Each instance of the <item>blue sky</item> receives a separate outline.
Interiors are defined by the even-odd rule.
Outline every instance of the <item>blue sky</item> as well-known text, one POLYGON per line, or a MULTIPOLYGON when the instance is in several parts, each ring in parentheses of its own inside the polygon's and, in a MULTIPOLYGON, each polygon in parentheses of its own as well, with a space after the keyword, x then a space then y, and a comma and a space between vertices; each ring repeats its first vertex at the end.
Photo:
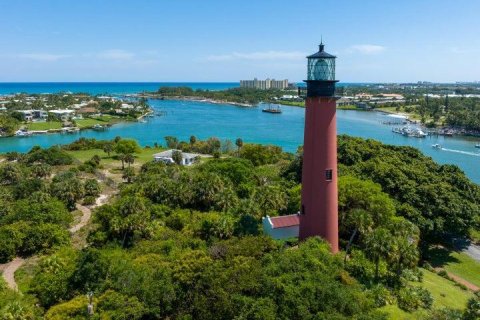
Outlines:
POLYGON ((306 55, 315 52, 322 35, 328 52, 337 54, 337 78, 344 82, 467 81, 480 80, 480 0, 419 0, 389 1, 298 0, 294 1, 272 0, 250 1, 185 0, 181 1, 153 0, 117 1, 71 0, 0 0, 0 81, 234 81, 256 77, 287 78, 292 81, 300 81, 306 77, 306 55))

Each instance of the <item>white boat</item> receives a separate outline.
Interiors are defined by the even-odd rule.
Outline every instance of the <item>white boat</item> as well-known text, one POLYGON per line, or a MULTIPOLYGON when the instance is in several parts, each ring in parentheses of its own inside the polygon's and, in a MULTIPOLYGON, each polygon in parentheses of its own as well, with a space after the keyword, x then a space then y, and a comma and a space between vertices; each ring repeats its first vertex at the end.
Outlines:
POLYGON ((15 136, 21 137, 30 136, 31 134, 31 132, 26 131, 22 130, 18 130, 15 132, 15 136))
POLYGON ((480 148, 480 143, 479 143, 475 145, 475 148, 480 148))
POLYGON ((433 144, 432 147, 436 149, 442 149, 442 146, 439 144, 433 144))
POLYGON ((405 126, 401 128, 394 128, 393 127, 392 132, 396 133, 401 134, 408 137, 424 138, 428 135, 425 132, 418 128, 414 128, 407 126, 405 126))

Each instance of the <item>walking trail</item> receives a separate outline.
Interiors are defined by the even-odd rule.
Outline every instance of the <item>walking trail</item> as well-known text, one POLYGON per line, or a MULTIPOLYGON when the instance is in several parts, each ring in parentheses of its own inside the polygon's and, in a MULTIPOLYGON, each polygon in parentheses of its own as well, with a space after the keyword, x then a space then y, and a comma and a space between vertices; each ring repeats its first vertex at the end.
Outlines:
MULTIPOLYGON (((455 282, 461 284, 465 286, 470 290, 474 292, 476 292, 480 290, 480 288, 474 284, 456 275, 449 272, 447 272, 447 275, 455 282)), ((442 271, 446 271, 442 268, 436 268, 435 269, 437 272, 442 271)))
MULTIPOLYGON (((17 257, 8 263, 0 264, 0 271, 2 271, 2 275, 9 288, 15 291, 18 291, 18 286, 15 280, 15 272, 25 263, 25 259, 17 257)), ((82 212, 82 216, 79 222, 75 225, 68 230, 73 234, 77 232, 88 223, 91 217, 91 209, 95 207, 100 206, 105 203, 109 196, 105 194, 101 194, 96 200, 95 204, 90 208, 79 204, 76 205, 77 209, 82 212)))
MULTIPOLYGON (((76 204, 76 208, 80 211, 82 212, 82 216, 80 220, 76 225, 72 226, 69 230, 72 234, 77 232, 86 225, 89 221, 91 217, 91 208, 78 204, 76 204)), ((101 194, 96 200, 95 204, 91 207, 93 208, 101 205, 104 204, 108 196, 104 194, 101 194)))

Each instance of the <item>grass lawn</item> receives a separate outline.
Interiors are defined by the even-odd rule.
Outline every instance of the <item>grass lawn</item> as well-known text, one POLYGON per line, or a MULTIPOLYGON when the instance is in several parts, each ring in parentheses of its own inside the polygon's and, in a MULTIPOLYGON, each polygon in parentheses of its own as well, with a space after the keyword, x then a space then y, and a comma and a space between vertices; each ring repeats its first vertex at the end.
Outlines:
POLYGON ((467 290, 463 290, 459 287, 455 286, 453 282, 442 277, 434 273, 424 269, 422 269, 424 275, 423 282, 417 284, 424 287, 430 291, 434 299, 434 308, 438 308, 447 307, 458 309, 464 309, 469 298, 473 297, 475 295, 473 293, 467 290))
MULTIPOLYGON (((448 307, 458 309, 464 309, 469 298, 473 297, 475 295, 469 291, 460 289, 460 288, 454 285, 454 283, 434 273, 424 269, 422 269, 424 276, 422 283, 414 283, 414 285, 422 286, 430 291, 434 300, 433 308, 438 309, 448 307)), ((427 314, 426 310, 421 310, 411 313, 406 312, 402 310, 395 305, 391 305, 380 308, 389 314, 389 319, 420 319, 427 314)))
POLYGON ((443 268, 447 271, 456 275, 480 287, 480 263, 477 262, 464 253, 457 251, 453 251, 446 248, 436 247, 429 250, 427 255, 429 263, 434 267, 438 267, 443 268))
MULTIPOLYGON (((110 158, 103 150, 97 149, 90 149, 92 150, 66 151, 76 159, 83 162, 89 160, 95 155, 100 156, 102 160, 101 163, 104 166, 108 168, 120 167, 120 161, 115 159, 114 160, 115 153, 111 153, 110 158)), ((135 161, 134 166, 139 166, 149 161, 153 160, 153 154, 160 152, 164 150, 163 148, 142 148, 140 153, 135 154, 135 161)))
POLYGON ((279 101, 275 101, 275 103, 282 105, 294 106, 301 107, 305 107, 305 103, 302 101, 286 101, 283 100, 279 101))
POLYGON ((103 125, 108 124, 112 124, 119 121, 119 119, 111 117, 112 116, 100 116, 102 117, 91 118, 87 118, 75 121, 78 127, 81 128, 85 128, 92 127, 97 124, 103 125))
POLYGON ((361 111, 364 109, 360 109, 358 108, 354 105, 350 105, 338 106, 337 104, 337 109, 344 110, 356 110, 361 111))
POLYGON ((34 122, 26 124, 28 130, 45 130, 56 129, 60 129, 62 126, 61 122, 56 122, 51 121, 47 122, 34 122))
POLYGON ((15 273, 15 279, 17 283, 20 292, 26 293, 30 288, 31 280, 32 280, 36 265, 38 264, 40 258, 37 255, 36 257, 32 257, 27 259, 23 266, 18 269, 15 273))
POLYGON ((421 319, 426 316, 427 312, 427 311, 423 310, 419 310, 415 312, 411 313, 404 311, 401 309, 396 305, 388 305, 381 308, 379 309, 382 311, 386 312, 388 315, 388 319, 393 320, 414 320, 421 319))

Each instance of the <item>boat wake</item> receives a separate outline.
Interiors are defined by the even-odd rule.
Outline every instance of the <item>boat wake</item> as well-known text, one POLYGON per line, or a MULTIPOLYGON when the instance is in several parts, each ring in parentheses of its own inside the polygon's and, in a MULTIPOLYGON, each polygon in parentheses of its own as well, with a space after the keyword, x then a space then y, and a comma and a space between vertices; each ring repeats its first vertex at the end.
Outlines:
POLYGON ((463 154, 468 155, 480 157, 480 153, 471 152, 459 150, 454 149, 442 148, 441 149, 442 151, 446 151, 450 152, 463 154))

